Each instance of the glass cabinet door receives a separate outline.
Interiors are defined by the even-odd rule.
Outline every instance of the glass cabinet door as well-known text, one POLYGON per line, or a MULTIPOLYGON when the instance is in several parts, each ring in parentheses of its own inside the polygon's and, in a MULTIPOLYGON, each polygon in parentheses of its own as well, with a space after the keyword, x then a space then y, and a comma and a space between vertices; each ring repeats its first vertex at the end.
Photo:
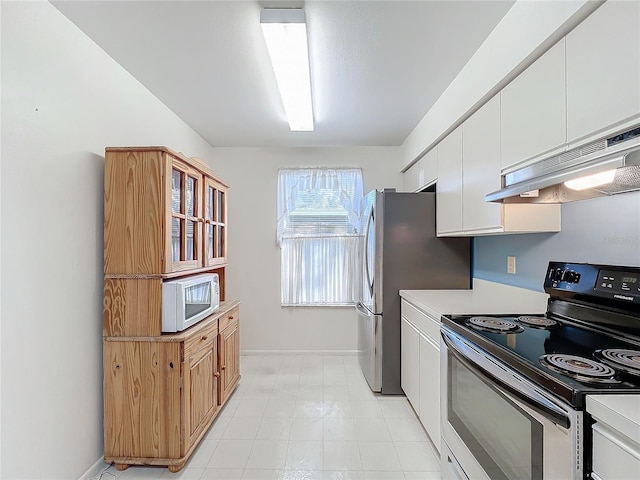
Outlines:
POLYGON ((227 214, 226 205, 226 187, 214 180, 213 178, 205 177, 205 243, 205 257, 204 261, 206 266, 221 264, 226 262, 226 239, 227 231, 226 218, 227 214))
POLYGON ((202 266, 201 230, 200 225, 202 221, 201 214, 201 193, 202 177, 200 173, 186 165, 174 159, 172 163, 171 180, 171 271, 176 271, 195 268, 202 266))

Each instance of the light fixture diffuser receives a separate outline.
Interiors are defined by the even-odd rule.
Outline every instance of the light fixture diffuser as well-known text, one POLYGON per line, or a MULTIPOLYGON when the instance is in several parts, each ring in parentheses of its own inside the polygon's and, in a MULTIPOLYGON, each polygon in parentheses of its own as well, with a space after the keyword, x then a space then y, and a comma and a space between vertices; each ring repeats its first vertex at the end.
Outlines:
POLYGON ((280 93, 291 131, 314 131, 313 116, 306 25, 304 10, 297 8, 280 9, 270 8, 264 8, 261 13, 260 22, 280 93))
POLYGON ((614 181, 616 169, 611 169, 606 171, 597 173, 566 181, 563 183, 569 188, 575 190, 583 190, 600 186, 611 183, 614 181))

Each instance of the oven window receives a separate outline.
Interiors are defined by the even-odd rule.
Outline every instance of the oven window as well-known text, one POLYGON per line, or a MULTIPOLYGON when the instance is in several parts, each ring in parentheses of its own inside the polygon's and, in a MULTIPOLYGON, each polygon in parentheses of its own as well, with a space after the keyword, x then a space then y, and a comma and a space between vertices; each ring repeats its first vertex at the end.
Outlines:
POLYGON ((452 355, 449 355, 448 382, 448 421, 492 480, 543 480, 543 425, 502 395, 485 380, 469 369, 452 355))

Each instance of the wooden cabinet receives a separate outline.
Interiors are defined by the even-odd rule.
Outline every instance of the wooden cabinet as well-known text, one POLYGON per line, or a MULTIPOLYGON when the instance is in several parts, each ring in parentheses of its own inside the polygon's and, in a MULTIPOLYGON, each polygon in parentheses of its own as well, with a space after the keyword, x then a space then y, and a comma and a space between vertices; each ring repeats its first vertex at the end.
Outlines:
POLYGON ((640 122, 640 3, 636 1, 607 1, 566 36, 566 44, 568 139, 569 144, 583 143, 594 136, 600 137, 625 126, 640 122))
POLYGON ((227 185, 215 177, 203 161, 186 157, 165 147, 106 148, 105 179, 103 336, 104 340, 104 459, 122 470, 131 465, 165 465, 174 473, 182 468, 239 382, 239 302, 225 301, 225 273, 227 257, 227 185), (166 279, 213 271, 219 275, 221 304, 219 309, 210 316, 182 332, 162 334, 162 284, 166 279))
MULTIPOLYGON (((233 313, 236 332, 238 328, 238 302, 224 302, 217 312, 184 332, 156 337, 104 337, 104 423, 105 461, 115 463, 119 470, 133 464, 168 466, 172 472, 182 468, 213 421, 218 411, 240 380, 239 372, 228 380, 224 387, 227 393, 223 399, 219 394, 222 388, 220 366, 224 360, 219 353, 223 336, 218 334, 220 324, 233 313)), ((237 349, 231 354, 239 357, 230 362, 237 368, 240 354, 237 349)))
POLYGON ((510 83, 501 92, 501 101, 502 131, 500 136, 501 166, 504 169, 523 162, 539 155, 556 153, 564 150, 566 139, 566 97, 565 74, 565 43, 564 38, 550 49, 510 83))
POLYGON ((457 233, 462 231, 462 174, 463 170, 462 131, 462 126, 459 126, 438 144, 438 181, 436 187, 436 224, 438 236, 450 233, 457 233))
POLYGON ((104 208, 105 240, 105 274, 118 274, 157 275, 187 272, 191 273, 215 265, 223 265, 226 261, 226 195, 227 185, 215 177, 204 163, 184 156, 165 147, 133 147, 129 148, 107 148, 105 162, 105 201, 104 208))
POLYGON ((417 192, 421 191, 426 187, 436 182, 438 173, 437 170, 437 145, 427 153, 403 174, 403 190, 409 192, 417 192))
POLYGON ((224 403, 227 399, 240 378, 239 363, 239 332, 238 309, 232 311, 220 321, 219 347, 220 351, 220 388, 219 395, 220 403, 224 403))
POLYGON ((407 397, 436 448, 440 451, 440 355, 439 342, 440 323, 404 299, 401 302, 401 385, 407 397))

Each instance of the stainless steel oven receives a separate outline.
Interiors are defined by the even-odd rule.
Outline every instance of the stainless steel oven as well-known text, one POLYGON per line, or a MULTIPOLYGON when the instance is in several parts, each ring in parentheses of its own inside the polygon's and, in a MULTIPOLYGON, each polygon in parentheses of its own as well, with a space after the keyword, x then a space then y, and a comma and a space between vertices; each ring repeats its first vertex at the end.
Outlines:
POLYGON ((443 439, 449 449, 456 452, 455 458, 449 451, 443 465, 443 479, 530 480, 556 479, 561 480, 582 480, 582 452, 580 447, 583 437, 582 412, 572 409, 504 365, 499 364, 487 354, 444 326, 442 332, 441 359, 445 374, 442 378, 443 439))
POLYGON ((544 281, 545 291, 550 295, 546 312, 527 315, 443 315, 441 330, 441 352, 442 478, 458 480, 582 480, 591 477, 591 419, 585 408, 586 397, 591 394, 631 394, 640 396, 640 268, 551 262, 544 281))

